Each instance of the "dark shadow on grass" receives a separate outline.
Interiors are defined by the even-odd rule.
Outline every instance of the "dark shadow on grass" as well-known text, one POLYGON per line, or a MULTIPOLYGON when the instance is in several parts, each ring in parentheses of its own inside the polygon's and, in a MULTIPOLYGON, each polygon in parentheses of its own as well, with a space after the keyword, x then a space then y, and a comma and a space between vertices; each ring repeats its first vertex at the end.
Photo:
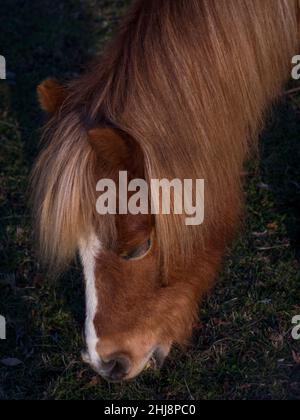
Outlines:
POLYGON ((0 399, 41 398, 53 374, 56 378, 61 372, 52 366, 43 364, 40 357, 48 348, 63 347, 60 353, 72 351, 72 337, 77 334, 76 327, 81 328, 84 315, 83 287, 79 270, 72 270, 55 285, 49 284, 45 274, 37 274, 36 260, 26 240, 17 242, 14 236, 16 230, 27 229, 29 224, 27 201, 28 174, 37 153, 40 135, 39 130, 45 119, 39 108, 36 97, 36 86, 44 79, 50 76, 63 80, 72 78, 83 70, 84 65, 90 58, 90 51, 94 52, 94 17, 88 1, 76 0, 1 0, 0 27, 0 54, 6 57, 8 81, 1 81, 5 99, 0 90, 0 107, 17 124, 5 136, 7 145, 1 149, 5 156, 2 171, 6 179, 12 179, 12 186, 7 182, 6 201, 0 210, 1 221, 0 272, 0 310, 8 319, 8 340, 1 344, 0 357, 18 357, 24 363, 17 371, 1 368, 0 372, 0 399), (65 305, 63 311, 72 314, 69 328, 62 329, 59 319, 60 304, 65 305), (14 157, 14 148, 18 148, 17 156, 19 160, 14 157), (55 299, 62 303, 55 305, 55 299), (5 389, 1 387, 1 383, 6 384, 5 389))
POLYGON ((291 101, 286 100, 278 108, 274 114, 273 118, 262 137, 261 150, 262 148, 262 171, 265 183, 270 187, 276 202, 278 211, 285 216, 285 221, 290 241, 296 252, 297 258, 300 259, 300 158, 300 107, 294 106, 291 101))
POLYGON ((9 73, 8 78, 11 85, 11 106, 16 116, 22 132, 22 138, 25 148, 27 161, 31 163, 35 155, 39 136, 37 131, 43 119, 36 100, 36 86, 45 78, 52 76, 62 80, 71 78, 80 72, 89 57, 88 52, 93 48, 93 18, 88 1, 74 0, 1 0, 0 37, 1 54, 5 56, 9 73))

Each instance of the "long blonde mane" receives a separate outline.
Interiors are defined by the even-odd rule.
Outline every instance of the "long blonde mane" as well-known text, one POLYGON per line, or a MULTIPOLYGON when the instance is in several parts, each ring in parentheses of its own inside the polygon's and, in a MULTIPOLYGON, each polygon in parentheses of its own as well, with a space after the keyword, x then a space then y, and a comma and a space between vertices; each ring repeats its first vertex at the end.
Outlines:
MULTIPOLYGON (((179 261, 188 263, 193 257, 195 248, 206 248, 208 241, 222 244, 228 240, 237 211, 241 208, 241 174, 244 162, 257 139, 265 112, 280 92, 291 67, 291 59, 299 47, 298 16, 298 0, 225 0, 136 0, 122 24, 120 32, 86 74, 68 86, 68 96, 59 114, 54 116, 45 131, 45 145, 33 173, 34 212, 42 254, 49 263, 56 267, 70 260, 76 251, 80 238, 88 235, 95 224, 95 161, 86 134, 88 126, 113 126, 129 134, 142 148, 145 157, 147 179, 204 179, 206 183, 205 222, 202 227, 186 227, 183 215, 156 216, 157 235, 166 267, 179 261)), ((114 232, 111 218, 109 231, 114 232)))

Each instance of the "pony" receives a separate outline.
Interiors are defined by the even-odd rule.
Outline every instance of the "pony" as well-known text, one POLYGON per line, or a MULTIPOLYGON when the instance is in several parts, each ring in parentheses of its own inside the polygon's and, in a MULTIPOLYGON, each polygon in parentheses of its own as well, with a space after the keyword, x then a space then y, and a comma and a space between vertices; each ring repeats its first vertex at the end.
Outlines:
POLYGON ((292 58, 299 48, 299 0, 175 0, 134 0, 118 31, 101 56, 96 58, 84 74, 69 83, 61 84, 53 79, 47 79, 37 88, 41 106, 50 116, 43 135, 44 145, 35 165, 32 176, 33 210, 41 256, 53 272, 62 272, 78 251, 82 260, 86 292, 86 313, 85 332, 87 349, 83 358, 103 378, 115 382, 135 378, 149 365, 161 367, 173 345, 185 345, 191 336, 201 302, 213 286, 221 268, 225 251, 237 233, 243 213, 243 169, 246 161, 256 149, 266 112, 279 96, 290 74, 292 58), (117 183, 120 171, 127 171, 129 180, 176 179, 205 179, 205 222, 200 226, 186 226, 183 214, 129 214, 99 215, 96 210, 96 185, 99 179, 108 178, 117 183))

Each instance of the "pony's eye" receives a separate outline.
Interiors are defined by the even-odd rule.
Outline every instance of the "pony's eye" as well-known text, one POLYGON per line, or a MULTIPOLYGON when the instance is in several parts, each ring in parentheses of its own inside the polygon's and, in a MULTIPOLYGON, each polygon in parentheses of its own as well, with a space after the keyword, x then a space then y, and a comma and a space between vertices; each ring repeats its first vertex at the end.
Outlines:
POLYGON ((122 259, 127 260, 131 260, 138 259, 144 257, 148 253, 151 248, 151 239, 149 239, 149 240, 140 246, 136 248, 132 251, 126 254, 122 254, 121 257, 122 259))

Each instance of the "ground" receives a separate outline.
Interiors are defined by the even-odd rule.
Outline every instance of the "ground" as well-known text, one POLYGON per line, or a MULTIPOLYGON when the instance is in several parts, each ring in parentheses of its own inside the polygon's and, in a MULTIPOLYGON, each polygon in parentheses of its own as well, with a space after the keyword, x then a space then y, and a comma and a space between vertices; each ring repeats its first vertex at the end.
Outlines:
MULTIPOLYGON (((300 203, 300 155, 299 136, 300 93, 286 93, 271 116, 261 140, 261 157, 253 160, 247 169, 245 187, 247 206, 242 234, 228 254, 216 288, 206 300, 199 314, 199 324, 189 347, 184 351, 175 349, 161 372, 146 372, 137 380, 127 384, 109 385, 98 377, 81 362, 80 352, 83 347, 82 330, 84 315, 83 289, 80 266, 75 262, 68 273, 55 283, 49 281, 37 263, 28 203, 29 172, 38 148, 39 131, 44 119, 38 108, 35 92, 36 85, 47 76, 54 76, 61 80, 68 79, 80 72, 85 64, 96 52, 101 51, 106 40, 110 37, 127 2, 123 0, 1 0, 0 53, 6 57, 8 68, 8 81, 0 81, 0 314, 7 317, 7 341, 0 341, 0 399, 235 399, 300 399, 300 342, 291 339, 292 318, 300 313, 300 230, 298 222, 300 203)), ((293 83, 286 90, 298 88, 299 84, 293 83)))

